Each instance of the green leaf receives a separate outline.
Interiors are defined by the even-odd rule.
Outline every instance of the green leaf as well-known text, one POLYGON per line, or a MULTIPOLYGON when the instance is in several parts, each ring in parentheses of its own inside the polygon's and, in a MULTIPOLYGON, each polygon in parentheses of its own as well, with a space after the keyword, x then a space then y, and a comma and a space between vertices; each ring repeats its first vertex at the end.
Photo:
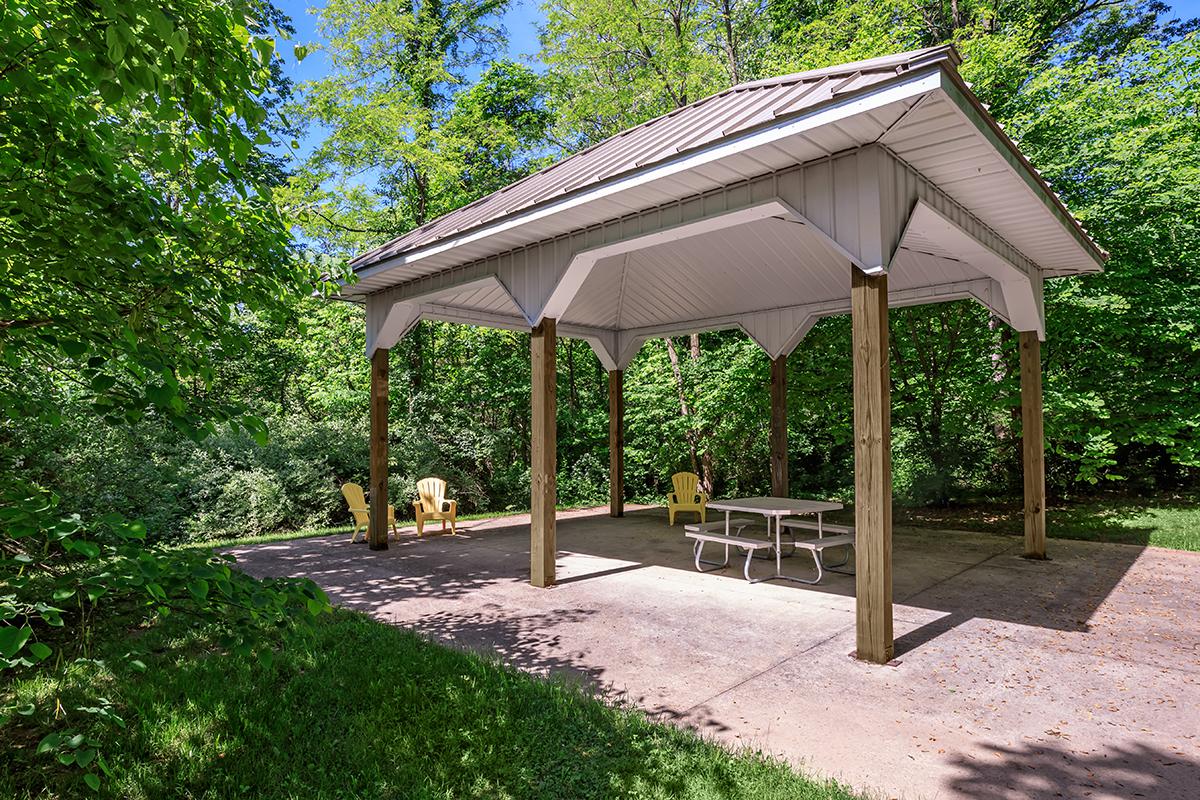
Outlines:
POLYGON ((269 64, 275 52, 275 43, 273 39, 269 37, 259 37, 254 40, 254 46, 262 63, 269 64))
POLYGON ((29 652, 39 661, 44 660, 52 654, 52 649, 44 643, 38 642, 34 642, 29 645, 29 652))
POLYGON ((193 597, 198 601, 202 601, 207 597, 209 589, 208 581, 201 579, 195 579, 189 583, 188 588, 193 597))
POLYGON ((232 147, 235 160, 239 162, 245 162, 251 151, 251 142, 241 135, 237 135, 232 138, 232 147))
POLYGON ((294 55, 297 62, 302 62, 307 56, 309 52, 308 46, 300 44, 294 45, 294 55))
POLYGON ((126 46, 118 26, 114 24, 107 27, 105 35, 109 60, 114 64, 118 64, 123 60, 125 52, 126 46))
POLYGON ((96 185, 95 179, 91 176, 86 174, 79 174, 71 178, 67 185, 68 190, 77 193, 87 193, 92 191, 96 185))
POLYGON ((87 786, 94 791, 99 791, 101 783, 100 778, 95 773, 89 772, 84 775, 83 779, 87 786))
POLYGON ((96 750, 92 748, 87 748, 80 751, 76 757, 76 763, 81 767, 87 767, 94 759, 96 755, 96 750))
POLYGON ((158 160, 161 167, 168 172, 175 172, 179 170, 183 162, 178 152, 172 147, 163 147, 158 152, 158 160))
POLYGON ((124 96, 124 89, 118 82, 110 80, 102 80, 98 87, 101 98, 111 106, 116 106, 121 102, 124 96))
POLYGON ((105 393, 115 385, 116 379, 114 376, 106 374, 99 374, 91 382, 91 386, 94 391, 99 394, 105 393))
POLYGON ((269 433, 265 422, 259 417, 252 415, 245 415, 241 421, 242 424, 251 435, 259 446, 264 446, 268 444, 269 440, 269 433))
POLYGON ((0 628, 0 657, 11 658, 21 649, 32 634, 32 630, 29 626, 19 627, 5 626, 0 628))
POLYGON ((40 755, 55 749, 58 747, 62 736, 58 733, 50 733, 43 737, 40 741, 36 749, 36 753, 40 755))
POLYGON ((169 41, 171 35, 174 29, 173 25, 169 18, 159 9, 155 8, 150 10, 150 23, 156 33, 165 41, 169 41))
POLYGON ((100 553, 100 547, 93 542, 81 539, 73 541, 73 549, 81 554, 88 559, 94 559, 98 557, 100 553))

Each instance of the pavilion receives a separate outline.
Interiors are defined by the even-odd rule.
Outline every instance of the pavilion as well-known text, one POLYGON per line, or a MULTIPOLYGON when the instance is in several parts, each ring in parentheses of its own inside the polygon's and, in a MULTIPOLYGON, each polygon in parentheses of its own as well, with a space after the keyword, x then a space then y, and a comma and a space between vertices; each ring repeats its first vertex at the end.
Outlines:
POLYGON ((771 467, 773 493, 787 495, 785 359, 820 317, 850 312, 852 318, 855 484, 857 656, 881 664, 893 655, 888 307, 973 298, 1020 333, 1026 556, 1046 557, 1040 343, 1045 338, 1044 279, 1101 271, 1105 256, 961 79, 955 49, 944 46, 742 84, 627 130, 352 260, 357 281, 343 286, 341 295, 366 304, 367 352, 371 360, 371 548, 386 549, 388 350, 420 320, 431 319, 532 332, 531 583, 542 588, 555 583, 556 429, 556 336, 587 340, 609 373, 611 515, 623 515, 623 371, 647 338, 740 328, 772 358, 771 467))

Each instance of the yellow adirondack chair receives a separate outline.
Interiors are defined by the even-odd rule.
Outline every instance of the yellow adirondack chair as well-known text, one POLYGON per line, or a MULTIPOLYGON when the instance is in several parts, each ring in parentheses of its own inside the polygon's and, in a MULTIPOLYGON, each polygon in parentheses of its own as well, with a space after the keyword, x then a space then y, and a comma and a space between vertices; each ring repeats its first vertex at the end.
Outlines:
POLYGON ((673 474, 672 479, 674 490, 667 498, 667 502, 669 517, 669 524, 674 525, 676 513, 680 511, 692 511, 697 512, 701 523, 706 522, 706 507, 708 496, 698 488, 699 482, 699 476, 689 472, 682 472, 673 474))
POLYGON ((431 520, 441 520, 443 532, 446 527, 446 521, 450 522, 452 535, 457 533, 455 527, 457 508, 456 500, 445 500, 446 483, 442 478, 430 477, 418 481, 417 486, 419 499, 413 502, 418 536, 423 536, 424 522, 431 520))
MULTIPOLYGON (((347 502, 354 521, 354 530, 350 542, 355 542, 361 529, 365 540, 367 536, 369 523, 369 507, 361 486, 354 483, 347 483, 342 486, 342 492, 347 502)), ((394 537, 398 539, 398 531, 396 527, 394 505, 388 504, 388 523, 394 537)))

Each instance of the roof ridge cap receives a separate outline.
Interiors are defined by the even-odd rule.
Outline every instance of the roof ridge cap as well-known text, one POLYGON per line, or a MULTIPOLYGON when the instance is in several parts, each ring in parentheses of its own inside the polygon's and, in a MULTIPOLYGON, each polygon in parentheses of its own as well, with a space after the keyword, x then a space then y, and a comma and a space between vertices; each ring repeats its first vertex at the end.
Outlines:
POLYGON ((953 44, 943 44, 909 51, 812 69, 741 83, 717 93, 714 97, 737 90, 748 89, 799 82, 805 80, 840 74, 849 74, 856 71, 883 70, 889 67, 903 67, 908 70, 945 60, 950 61, 955 68, 963 62, 961 56, 953 44))

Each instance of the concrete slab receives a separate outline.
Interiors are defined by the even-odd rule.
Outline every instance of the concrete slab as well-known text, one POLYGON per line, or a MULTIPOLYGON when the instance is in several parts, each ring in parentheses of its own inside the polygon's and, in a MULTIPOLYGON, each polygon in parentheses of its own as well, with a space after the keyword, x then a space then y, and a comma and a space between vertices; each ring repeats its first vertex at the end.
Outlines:
MULTIPOLYGON (((690 726, 736 746, 756 747, 880 796, 911 798, 1200 798, 1200 554, 1053 539, 1050 562, 1022 560, 1019 539, 988 534, 898 529, 894 538, 895 611, 898 666, 882 667, 854 662, 854 578, 834 574, 816 588, 785 583, 745 584, 738 568, 699 575, 680 526, 669 528, 663 510, 643 508, 614 520, 601 509, 562 513, 558 523, 558 586, 542 591, 528 585, 528 517, 471 522, 459 537, 402 538, 383 553, 330 536, 233 549, 245 570, 257 575, 306 575, 321 584, 336 602, 455 646, 483 650, 531 672, 564 674, 666 720, 690 726)), ((789 572, 811 573, 806 553, 784 561, 789 572)), ((755 562, 761 575, 774 565, 755 562)))

